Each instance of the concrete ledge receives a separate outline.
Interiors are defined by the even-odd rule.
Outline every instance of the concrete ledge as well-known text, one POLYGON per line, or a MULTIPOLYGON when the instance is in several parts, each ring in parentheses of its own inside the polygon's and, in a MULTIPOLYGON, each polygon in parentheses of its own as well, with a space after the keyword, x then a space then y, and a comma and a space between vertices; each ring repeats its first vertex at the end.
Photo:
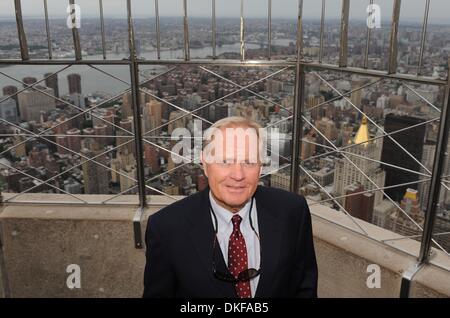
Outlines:
MULTIPOLYGON (((137 196, 125 196, 120 200, 131 203, 124 205, 81 205, 53 204, 23 204, 17 203, 3 205, 0 210, 0 237, 3 243, 5 277, 0 277, 0 284, 6 277, 11 297, 140 297, 142 292, 143 271, 145 263, 144 250, 134 248, 133 218, 137 207, 133 203, 137 196), (69 275, 65 270, 69 264, 78 264, 81 270, 81 289, 69 289, 65 283, 69 275)), ((378 240, 400 236, 362 221, 357 222, 372 238, 356 232, 360 229, 344 215, 323 206, 311 204, 315 244, 319 268, 319 297, 398 297, 400 293, 401 274, 416 262, 414 255, 418 253, 419 243, 408 239, 382 244, 378 240), (371 264, 378 264, 381 270, 381 288, 369 289, 365 283, 369 274, 366 267, 371 264)), ((411 297, 448 297, 450 293, 450 272, 441 269, 434 265, 428 265, 417 274, 411 288, 411 297)), ((147 217, 173 201, 161 196, 153 196, 143 218, 142 229, 144 234, 147 217)), ((46 201, 59 198, 40 194, 26 194, 22 199, 46 201)), ((450 260, 436 252, 436 258, 450 266, 450 260)), ((87 195, 86 200, 104 200, 105 196, 94 197, 87 195)))
MULTIPOLYGON (((402 277, 404 272, 416 264, 420 248, 420 242, 409 239, 395 240, 384 243, 381 240, 402 238, 400 235, 360 220, 356 220, 359 227, 351 221, 349 217, 323 206, 311 204, 310 208, 313 218, 313 229, 319 269, 319 297, 399 297, 402 277), (369 264, 376 264, 380 266, 381 274, 381 288, 369 289, 366 284, 367 277, 371 274, 366 270, 369 264), (363 234, 361 228, 369 235, 363 234)), ((450 272, 430 263, 425 266, 414 276, 410 291, 410 297, 450 297, 450 272)), ((432 261, 438 263, 441 267, 450 268, 450 258, 441 251, 434 249, 432 261)))
POLYGON ((430 264, 417 273, 411 285, 410 293, 410 297, 419 298, 427 298, 431 297, 436 298, 446 298, 450 297, 450 281, 449 272, 438 267, 434 265, 430 264))

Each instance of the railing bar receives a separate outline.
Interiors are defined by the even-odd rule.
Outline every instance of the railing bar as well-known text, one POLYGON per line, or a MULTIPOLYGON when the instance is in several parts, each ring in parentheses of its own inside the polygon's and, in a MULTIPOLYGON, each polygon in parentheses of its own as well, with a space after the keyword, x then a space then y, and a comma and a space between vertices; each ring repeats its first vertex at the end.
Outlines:
MULTIPOLYGON (((73 18, 72 21, 72 30, 74 49, 75 55, 75 59, 77 60, 81 60, 82 58, 81 50, 79 33, 77 28, 75 25, 73 18)), ((70 15, 74 14, 74 12, 72 12, 73 7, 75 4, 75 0, 69 0, 69 4, 72 6, 71 10, 70 15)))
POLYGON ((27 41, 23 23, 22 11, 21 4, 21 0, 14 0, 15 9, 16 23, 18 34, 20 48, 21 54, 21 59, 24 60, 29 60, 29 54, 27 41))
POLYGON ((430 4, 430 0, 426 0, 425 8, 425 12, 422 27, 422 33, 420 49, 418 65, 417 70, 417 74, 419 77, 422 73, 422 68, 423 60, 425 45, 427 30, 429 12, 430 4))
POLYGON ((161 58, 161 45, 160 40, 161 42, 160 31, 160 21, 158 0, 154 0, 155 2, 155 14, 156 32, 157 50, 157 60, 160 60, 161 58))
POLYGON ((240 51, 241 61, 245 61, 245 33, 244 14, 244 0, 241 0, 240 17, 240 51))
POLYGON ((212 34, 211 32, 212 38, 212 58, 215 59, 217 58, 216 53, 216 12, 216 0, 212 0, 212 34))
POLYGON ((48 11, 48 7, 47 0, 43 0, 44 4, 45 23, 46 27, 46 32, 48 48, 48 55, 50 60, 53 58, 52 53, 52 47, 50 31, 49 22, 48 11))
POLYGON ((101 25, 101 33, 102 45, 102 49, 103 59, 106 60, 106 49, 105 30, 104 17, 103 4, 103 0, 99 0, 100 19, 101 25))
MULTIPOLYGON (((448 76, 448 84, 446 90, 445 100, 441 114, 440 124, 438 134, 435 154, 434 157, 432 176, 431 183, 428 194, 428 198, 427 207, 425 215, 424 228, 425 230, 422 239, 419 257, 419 262, 427 262, 429 259, 429 254, 431 246, 432 237, 440 195, 441 187, 441 177, 444 171, 444 165, 446 161, 446 156, 448 156, 447 147, 449 139, 450 121, 450 76, 448 76)), ((447 61, 450 62, 450 57, 447 61)))
MULTIPOLYGON (((365 51, 363 68, 366 69, 368 68, 368 58, 369 54, 371 37, 372 29, 367 24, 366 39, 366 46, 365 51)), ((373 8, 373 0, 370 0, 369 5, 372 10, 373 8)), ((373 12, 369 13, 372 14, 373 14, 373 12)))
POLYGON ((302 23, 303 11, 303 1, 299 0, 298 4, 297 33, 297 60, 295 78, 295 91, 293 108, 294 114, 292 115, 293 121, 292 139, 299 142, 292 142, 291 148, 292 157, 291 161, 290 190, 291 192, 298 193, 300 182, 300 155, 303 130, 302 120, 301 118, 304 106, 305 82, 306 73, 305 72, 305 67, 301 64, 303 41, 303 27, 302 23))
POLYGON ((184 29, 184 49, 185 61, 189 61, 190 59, 190 55, 189 36, 188 15, 187 10, 187 0, 183 0, 183 7, 184 15, 183 19, 184 29))
POLYGON ((339 66, 341 67, 345 67, 347 66, 348 54, 348 32, 349 16, 350 4, 350 0, 342 0, 341 22, 340 27, 340 45, 339 66))
POLYGON ((324 30, 325 18, 325 14, 326 0, 322 0, 321 18, 320 27, 320 38, 319 57, 319 63, 322 63, 323 59, 324 49, 324 30))
POLYGON ((388 73, 392 74, 397 72, 397 66, 398 44, 398 34, 399 20, 400 14, 401 0, 394 0, 393 9, 391 29, 390 37, 389 50, 388 73))
POLYGON ((272 0, 268 0, 268 27, 267 25, 268 31, 268 60, 271 60, 272 52, 271 53, 272 39, 272 0))
POLYGON ((132 17, 132 13, 131 0, 127 0, 128 37, 130 58, 131 97, 132 102, 134 137, 135 135, 134 144, 135 156, 138 180, 137 179, 138 186, 140 207, 143 208, 147 206, 147 201, 144 174, 144 158, 142 136, 142 118, 140 102, 139 75, 139 70, 137 60, 135 44, 135 36, 132 17))
POLYGON ((297 53, 297 59, 301 59, 303 56, 303 0, 299 0, 298 3, 298 7, 297 28, 297 32, 296 37, 297 41, 296 45, 297 53))

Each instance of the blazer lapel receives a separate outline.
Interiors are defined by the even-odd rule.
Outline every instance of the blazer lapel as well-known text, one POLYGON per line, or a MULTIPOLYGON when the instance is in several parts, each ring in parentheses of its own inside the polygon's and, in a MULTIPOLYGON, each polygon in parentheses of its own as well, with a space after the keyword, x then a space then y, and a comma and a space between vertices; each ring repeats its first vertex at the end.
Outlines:
MULTIPOLYGON (((198 255, 199 261, 207 275, 210 276, 211 280, 214 285, 224 297, 237 297, 233 284, 219 281, 213 276, 212 269, 213 246, 214 234, 213 222, 211 218, 209 196, 209 186, 201 192, 201 205, 192 217, 193 218, 189 218, 191 225, 188 234, 198 255)), ((222 272, 228 270, 219 245, 215 247, 219 252, 216 259, 216 268, 222 272)))
POLYGON ((279 220, 275 215, 275 211, 269 210, 263 196, 258 194, 258 189, 255 195, 258 217, 258 222, 261 250, 261 272, 260 277, 255 295, 255 297, 271 297, 270 291, 271 285, 275 277, 278 263, 278 257, 281 246, 281 228, 279 220))

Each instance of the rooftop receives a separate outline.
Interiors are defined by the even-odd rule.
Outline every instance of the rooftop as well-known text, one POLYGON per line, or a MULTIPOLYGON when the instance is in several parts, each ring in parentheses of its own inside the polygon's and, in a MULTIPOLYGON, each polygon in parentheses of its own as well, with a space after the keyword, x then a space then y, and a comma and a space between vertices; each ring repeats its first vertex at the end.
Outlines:
POLYGON ((215 121, 232 115, 251 117, 270 131, 279 130, 278 147, 268 147, 272 165, 263 171, 260 183, 305 195, 311 207, 320 272, 320 296, 341 297, 422 297, 449 296, 450 260, 450 128, 449 25, 438 22, 448 3, 428 1, 406 6, 399 0, 375 6, 344 0, 339 2, 286 0, 281 13, 277 0, 268 0, 263 11, 251 10, 255 0, 228 1, 208 0, 198 7, 189 1, 152 1, 151 18, 140 12, 139 1, 123 0, 123 6, 103 7, 103 1, 70 1, 73 20, 56 18, 67 14, 60 1, 44 1, 39 13, 24 1, 10 1, 5 5, 0 22, 0 85, 4 93, 0 98, 0 297, 29 297, 60 296, 65 297, 140 296, 144 261, 143 231, 148 216, 169 203, 203 189, 208 183, 196 159, 174 147, 177 128, 187 128, 194 155, 196 138, 215 121), (80 265, 83 288, 67 288, 68 265, 80 265), (367 287, 368 265, 381 267, 381 288, 367 287), (178 9, 177 17, 166 17, 171 10, 178 9), (383 23, 377 28, 377 13, 381 13, 383 23), (87 17, 79 17, 76 4, 87 17))

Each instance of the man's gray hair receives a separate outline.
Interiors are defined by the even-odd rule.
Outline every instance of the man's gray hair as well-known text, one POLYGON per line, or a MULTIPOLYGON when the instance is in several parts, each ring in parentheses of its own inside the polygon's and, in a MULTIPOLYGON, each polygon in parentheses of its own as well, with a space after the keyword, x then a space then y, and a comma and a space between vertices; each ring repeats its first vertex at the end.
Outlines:
POLYGON ((264 128, 260 124, 255 121, 251 119, 239 116, 232 116, 230 117, 226 117, 217 121, 210 127, 207 130, 204 137, 203 148, 205 151, 206 146, 212 141, 215 131, 224 129, 229 128, 243 127, 252 129, 256 132, 256 136, 258 141, 258 150, 260 159, 264 159, 261 161, 265 161, 264 146, 267 140, 264 132, 264 128))

